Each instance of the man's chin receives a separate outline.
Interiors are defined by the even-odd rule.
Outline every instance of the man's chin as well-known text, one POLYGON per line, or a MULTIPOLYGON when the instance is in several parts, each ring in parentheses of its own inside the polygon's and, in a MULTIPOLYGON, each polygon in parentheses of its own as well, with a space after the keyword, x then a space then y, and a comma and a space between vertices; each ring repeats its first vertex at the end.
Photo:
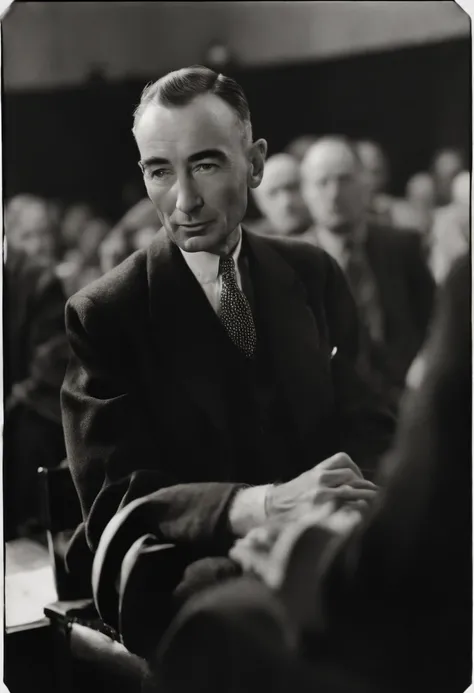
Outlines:
POLYGON ((216 239, 206 235, 201 236, 196 234, 197 235, 185 237, 178 242, 178 244, 185 252, 212 252, 216 244, 216 239))

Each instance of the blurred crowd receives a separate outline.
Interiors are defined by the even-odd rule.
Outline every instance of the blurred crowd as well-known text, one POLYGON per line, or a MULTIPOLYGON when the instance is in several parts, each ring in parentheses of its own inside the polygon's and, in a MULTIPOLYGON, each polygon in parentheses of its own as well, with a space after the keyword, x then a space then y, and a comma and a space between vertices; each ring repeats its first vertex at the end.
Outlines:
MULTIPOLYGON (((389 382, 397 399, 406 383, 415 383, 423 364, 416 357, 426 335, 434 286, 442 284, 455 260, 468 252, 470 240, 470 173, 461 152, 447 147, 434 155, 429 170, 417 172, 407 182, 403 199, 390 195, 390 163, 380 144, 371 140, 350 141, 343 137, 322 137, 304 135, 289 143, 286 149, 268 158, 262 183, 253 193, 253 202, 261 217, 247 219, 246 227, 258 234, 287 236, 322 246, 343 266, 366 324, 371 347, 367 377, 374 377, 380 334, 380 321, 386 319, 382 284, 385 265, 391 257, 377 259, 376 252, 358 253, 341 245, 330 228, 347 225, 353 232, 347 238, 357 237, 362 213, 367 243, 377 246, 377 237, 386 227, 417 240, 420 250, 420 268, 416 268, 416 280, 408 291, 407 309, 400 304, 391 312, 413 312, 413 326, 402 319, 393 322, 398 333, 390 337, 397 361, 391 374, 377 374, 382 388, 389 382)), ((7 486, 6 537, 28 532, 28 520, 34 513, 36 468, 59 464, 65 456, 58 396, 69 351, 64 333, 64 303, 69 296, 114 267, 133 252, 148 245, 161 226, 152 202, 146 197, 134 203, 119 221, 106 218, 85 199, 69 206, 31 194, 21 194, 5 201, 4 218, 7 244, 6 257, 5 305, 7 345, 5 350, 6 384, 6 462, 4 474, 7 486)), ((390 363, 389 348, 382 353, 385 364, 390 363)), ((395 294, 400 287, 392 286, 390 290, 395 294)), ((389 245, 383 252, 390 255, 389 245)))

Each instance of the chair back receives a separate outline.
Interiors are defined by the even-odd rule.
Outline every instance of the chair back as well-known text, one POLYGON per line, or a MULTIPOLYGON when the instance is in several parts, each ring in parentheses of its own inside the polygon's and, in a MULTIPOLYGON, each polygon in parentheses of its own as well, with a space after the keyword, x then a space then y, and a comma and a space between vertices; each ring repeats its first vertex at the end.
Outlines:
POLYGON ((47 537, 48 547, 53 567, 56 588, 59 600, 67 600, 90 597, 92 593, 89 587, 67 572, 65 561, 66 552, 70 537, 82 520, 82 514, 79 500, 69 467, 64 463, 54 468, 39 467, 38 471, 40 510, 40 521, 47 537))

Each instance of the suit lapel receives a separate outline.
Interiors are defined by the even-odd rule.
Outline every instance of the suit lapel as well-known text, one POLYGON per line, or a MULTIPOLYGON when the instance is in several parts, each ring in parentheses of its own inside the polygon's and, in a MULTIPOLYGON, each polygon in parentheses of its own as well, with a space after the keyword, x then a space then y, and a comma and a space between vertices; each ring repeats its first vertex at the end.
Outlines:
POLYGON ((248 251, 250 270, 261 323, 266 335, 273 358, 277 380, 286 395, 300 438, 303 443, 316 434, 316 422, 323 417, 332 396, 329 365, 328 345, 321 344, 319 332, 314 315, 309 305, 305 289, 293 269, 269 242, 246 232, 244 237, 248 251))
POLYGON ((148 248, 147 263, 150 315, 154 340, 157 354, 165 354, 167 372, 172 372, 171 382, 179 382, 218 430, 225 432, 227 428, 225 401, 222 389, 222 357, 217 351, 216 340, 212 337, 212 321, 216 319, 205 295, 191 271, 186 264, 179 250, 169 239, 162 229, 148 248), (210 323, 211 329, 205 329, 210 323))

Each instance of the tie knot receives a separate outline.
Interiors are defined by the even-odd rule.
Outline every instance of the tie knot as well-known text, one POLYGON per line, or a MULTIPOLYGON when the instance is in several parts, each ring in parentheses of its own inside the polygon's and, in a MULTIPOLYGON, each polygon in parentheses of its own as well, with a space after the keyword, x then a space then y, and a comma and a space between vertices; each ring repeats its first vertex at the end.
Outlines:
POLYGON ((221 256, 220 261, 219 269, 220 273, 228 277, 235 276, 235 265, 233 257, 228 257, 222 258, 221 256))

